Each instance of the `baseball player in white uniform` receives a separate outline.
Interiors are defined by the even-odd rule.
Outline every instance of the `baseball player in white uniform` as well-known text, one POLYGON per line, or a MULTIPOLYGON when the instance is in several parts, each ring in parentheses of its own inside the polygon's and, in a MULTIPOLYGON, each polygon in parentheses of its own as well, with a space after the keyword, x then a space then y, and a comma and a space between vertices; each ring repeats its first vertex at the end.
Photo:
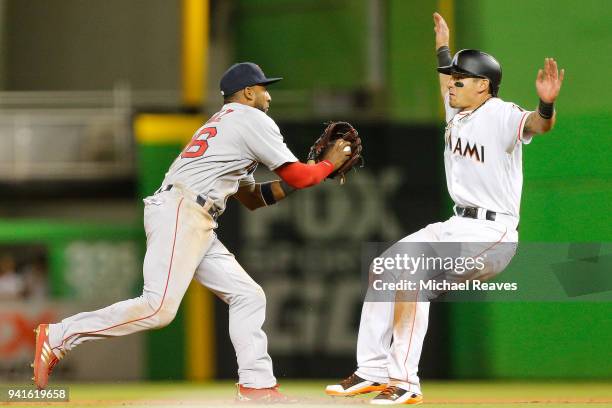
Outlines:
POLYGON ((243 400, 283 401, 286 397, 278 392, 271 359, 267 351, 267 339, 262 327, 265 317, 266 300, 263 290, 244 270, 215 234, 218 218, 224 211, 228 197, 234 197, 251 210, 272 204, 284 198, 294 190, 316 185, 345 162, 350 152, 349 143, 339 139, 325 154, 324 161, 301 163, 287 147, 277 125, 267 114, 271 98, 266 87, 282 78, 266 78, 260 67, 252 63, 240 63, 228 68, 220 82, 221 93, 224 97, 224 106, 196 131, 191 141, 173 163, 158 190, 145 199, 144 219, 147 247, 143 268, 144 288, 140 297, 119 302, 99 310, 77 314, 54 324, 40 324, 37 329, 34 367, 34 381, 39 388, 45 388, 51 370, 65 354, 83 342, 133 333, 165 326, 171 322, 190 283, 193 278, 212 291, 229 305, 229 329, 238 364, 238 399, 243 400), (280 176, 281 180, 257 184, 252 176, 259 162, 280 176))
MULTIPOLYGON (((516 243, 518 239, 519 209, 522 185, 522 146, 531 142, 533 136, 549 131, 555 123, 554 103, 559 93, 564 74, 563 70, 559 73, 554 58, 545 58, 544 68, 537 73, 536 89, 540 102, 537 111, 526 111, 512 103, 501 100, 497 95, 501 81, 501 66, 492 56, 477 50, 460 50, 451 61, 449 47, 449 30, 442 16, 435 12, 434 17, 440 86, 446 112, 446 122, 444 158, 448 191, 454 203, 454 216, 443 222, 434 223, 404 238, 399 242, 424 243, 449 242, 476 242, 491 243, 490 249, 503 242, 516 243)), ((423 342, 427 330, 429 301, 405 302, 364 302, 359 330, 357 350, 357 370, 345 380, 326 388, 326 393, 335 396, 348 396, 375 391, 381 391, 370 403, 379 405, 402 404, 420 404, 423 399, 417 370, 423 342)), ((513 249, 503 260, 487 271, 489 277, 501 272, 515 254, 513 249)))

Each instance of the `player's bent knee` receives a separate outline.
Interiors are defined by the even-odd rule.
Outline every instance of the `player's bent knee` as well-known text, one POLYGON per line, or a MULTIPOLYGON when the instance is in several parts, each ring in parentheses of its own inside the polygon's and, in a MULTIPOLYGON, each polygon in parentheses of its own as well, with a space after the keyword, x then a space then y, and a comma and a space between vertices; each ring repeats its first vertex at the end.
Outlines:
POLYGON ((177 313, 179 304, 168 299, 164 299, 154 295, 148 294, 143 296, 147 302, 149 311, 150 313, 148 318, 147 318, 149 326, 153 329, 162 328, 170 324, 174 319, 177 313))
POLYGON ((178 300, 166 298, 159 309, 158 313, 159 321, 159 327, 164 327, 170 324, 174 319, 178 311, 180 304, 180 299, 178 300))
POLYGON ((177 313, 176 309, 163 308, 163 307, 159 310, 158 314, 157 323, 157 328, 162 328, 170 324, 174 319, 177 313))

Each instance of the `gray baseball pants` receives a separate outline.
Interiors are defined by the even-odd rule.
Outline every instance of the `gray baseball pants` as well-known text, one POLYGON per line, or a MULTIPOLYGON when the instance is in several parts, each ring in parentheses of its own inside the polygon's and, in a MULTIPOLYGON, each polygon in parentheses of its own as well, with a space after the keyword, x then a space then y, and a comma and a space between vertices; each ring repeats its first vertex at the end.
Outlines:
POLYGON ((144 223, 147 240, 147 248, 143 266, 144 288, 141 296, 119 302, 99 310, 77 314, 50 326, 49 334, 51 347, 59 355, 84 342, 109 337, 121 336, 149 329, 161 328, 169 324, 175 316, 181 301, 191 281, 194 277, 229 305, 229 334, 237 355, 239 383, 247 387, 264 388, 276 385, 271 359, 267 351, 267 338, 262 328, 265 318, 266 299, 263 290, 247 273, 219 240, 214 232, 216 224, 208 212, 210 201, 203 207, 195 203, 195 194, 180 187, 145 198, 144 223))

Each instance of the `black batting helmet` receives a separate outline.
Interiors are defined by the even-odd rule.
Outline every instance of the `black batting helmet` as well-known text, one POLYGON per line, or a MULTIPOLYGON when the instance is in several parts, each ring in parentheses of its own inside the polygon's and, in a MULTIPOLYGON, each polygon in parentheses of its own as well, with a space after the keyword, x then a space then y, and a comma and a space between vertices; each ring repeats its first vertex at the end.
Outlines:
POLYGON ((473 49, 464 49, 457 52, 452 59, 451 65, 437 68, 438 72, 449 75, 454 73, 458 74, 462 74, 475 77, 485 78, 490 81, 491 93, 493 96, 497 96, 502 77, 502 71, 501 66, 497 60, 492 56, 484 52, 473 49))

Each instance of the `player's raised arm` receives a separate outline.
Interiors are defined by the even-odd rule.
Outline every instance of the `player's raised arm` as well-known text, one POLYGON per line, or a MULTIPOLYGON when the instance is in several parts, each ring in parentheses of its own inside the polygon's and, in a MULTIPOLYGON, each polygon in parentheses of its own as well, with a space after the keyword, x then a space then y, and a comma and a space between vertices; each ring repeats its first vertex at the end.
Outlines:
MULTIPOLYGON (((451 65, 451 55, 449 47, 450 32, 446 22, 442 16, 436 12, 433 15, 434 23, 435 41, 435 45, 439 67, 451 65)), ((442 97, 448 92, 447 85, 449 79, 449 75, 439 73, 440 89, 442 97)))
POLYGON ((564 78, 564 69, 559 72, 556 61, 552 58, 545 58, 543 69, 539 69, 535 83, 538 96, 540 100, 537 110, 529 115, 525 124, 525 133, 529 135, 533 135, 545 133, 553 128, 556 118, 556 113, 554 108, 554 104, 559 94, 564 78))

